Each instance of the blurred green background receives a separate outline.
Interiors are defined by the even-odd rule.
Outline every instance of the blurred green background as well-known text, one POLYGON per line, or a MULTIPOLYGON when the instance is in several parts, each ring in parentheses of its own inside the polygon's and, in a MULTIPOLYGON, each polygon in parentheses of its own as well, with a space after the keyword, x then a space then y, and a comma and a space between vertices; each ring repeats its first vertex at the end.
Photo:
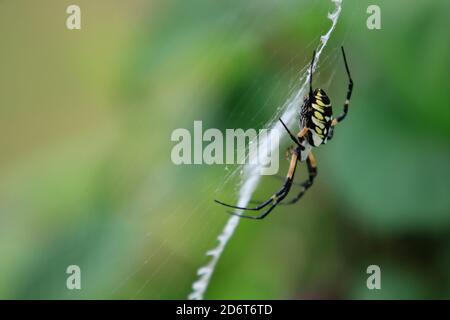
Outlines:
MULTIPOLYGON (((170 159, 172 131, 177 128, 192 128, 194 120, 202 120, 204 128, 262 128, 299 84, 300 70, 307 65, 321 35, 331 26, 326 14, 335 8, 329 0, 170 1, 0 0, 0 299, 185 299, 199 267, 207 262, 204 253, 216 245, 216 238, 229 216, 211 200, 215 198, 235 202, 240 176, 223 183, 231 168, 220 165, 175 166, 170 159), (68 31, 65 26, 67 5, 75 3, 81 7, 82 30, 68 31), (66 290, 66 267, 72 264, 81 266, 82 290, 66 290)), ((320 172, 315 185, 296 206, 280 207, 264 221, 242 221, 218 265, 205 298, 213 299, 392 298, 450 298, 450 115, 449 100, 450 43, 448 36, 450 2, 445 0, 388 1, 344 0, 342 15, 323 54, 314 81, 331 96, 336 114, 341 110, 346 94, 346 77, 339 47, 345 45, 355 87, 347 120, 336 129, 334 139, 316 152, 320 172), (366 288, 366 268, 373 263, 382 267, 382 289, 371 291, 366 288), (373 3, 381 7, 382 30, 368 30, 366 8, 373 3)), ((264 177, 253 198, 264 199, 280 186, 279 179, 264 177)), ((288 165, 282 154, 280 173, 284 175, 288 165)), ((306 169, 302 165, 298 180, 303 179, 306 169)))

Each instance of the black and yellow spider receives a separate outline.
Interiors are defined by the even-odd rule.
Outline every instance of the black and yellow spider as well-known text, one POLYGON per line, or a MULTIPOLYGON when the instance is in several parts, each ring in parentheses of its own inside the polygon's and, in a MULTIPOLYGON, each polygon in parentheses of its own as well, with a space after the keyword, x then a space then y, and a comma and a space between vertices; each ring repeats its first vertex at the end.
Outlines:
POLYGON ((353 88, 353 84, 343 47, 341 47, 343 58, 349 81, 348 85, 348 89, 343 111, 337 118, 333 118, 330 100, 326 93, 320 88, 312 90, 312 70, 315 57, 315 51, 314 51, 310 69, 309 94, 305 96, 304 101, 299 114, 300 126, 301 130, 296 137, 292 134, 283 121, 279 119, 282 124, 297 146, 289 148, 291 155, 289 169, 284 183, 280 190, 267 200, 255 207, 251 208, 230 205, 217 200, 215 202, 234 209, 258 211, 270 205, 268 209, 262 213, 255 216, 233 213, 232 214, 245 218, 258 219, 263 219, 287 196, 293 183, 293 179, 298 162, 306 161, 309 174, 309 179, 300 184, 302 188, 299 194, 283 204, 292 204, 297 202, 312 185, 317 173, 317 168, 316 161, 311 149, 325 143, 333 137, 334 127, 346 117, 353 88))

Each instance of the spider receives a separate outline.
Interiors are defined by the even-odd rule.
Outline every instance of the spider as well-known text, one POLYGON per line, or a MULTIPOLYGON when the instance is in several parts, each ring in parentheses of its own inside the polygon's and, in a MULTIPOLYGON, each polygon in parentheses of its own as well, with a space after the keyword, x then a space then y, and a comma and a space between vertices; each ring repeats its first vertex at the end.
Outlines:
POLYGON ((314 51, 310 67, 309 92, 305 97, 299 113, 300 132, 295 137, 291 132, 281 118, 279 120, 295 144, 287 149, 290 156, 290 165, 283 186, 267 200, 254 207, 241 207, 227 204, 218 200, 213 200, 224 206, 240 210, 257 211, 261 210, 269 206, 264 212, 258 215, 249 215, 232 212, 229 213, 243 218, 256 219, 263 219, 279 204, 293 204, 300 200, 307 190, 312 186, 317 174, 317 163, 311 149, 325 143, 333 138, 334 127, 343 120, 347 116, 349 104, 353 88, 353 81, 351 77, 344 49, 341 45, 342 54, 348 78, 348 87, 347 94, 342 113, 335 118, 332 115, 332 107, 329 98, 323 89, 318 88, 313 91, 312 86, 312 70, 315 58, 315 51, 314 51), (304 182, 300 184, 301 190, 295 197, 286 202, 282 202, 288 194, 293 184, 294 176, 298 162, 303 162, 306 161, 309 175, 308 179, 304 182))

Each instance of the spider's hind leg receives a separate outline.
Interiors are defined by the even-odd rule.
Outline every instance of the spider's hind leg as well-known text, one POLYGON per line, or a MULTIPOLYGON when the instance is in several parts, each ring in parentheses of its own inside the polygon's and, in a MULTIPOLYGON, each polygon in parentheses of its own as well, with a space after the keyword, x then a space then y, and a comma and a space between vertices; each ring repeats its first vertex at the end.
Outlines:
POLYGON ((237 206, 227 204, 217 200, 213 200, 220 204, 234 209, 245 210, 258 211, 270 205, 270 207, 264 212, 256 216, 246 215, 233 212, 229 213, 243 218, 258 219, 263 219, 286 197, 289 192, 292 185, 293 179, 295 172, 299 156, 299 153, 296 151, 292 153, 289 169, 284 183, 282 187, 274 194, 270 198, 259 205, 255 207, 250 208, 237 206))
POLYGON ((307 162, 308 171, 309 175, 308 180, 307 180, 301 184, 302 188, 302 189, 297 196, 296 196, 292 199, 286 202, 280 204, 287 205, 293 204, 299 201, 300 199, 313 184, 314 180, 317 175, 317 165, 316 160, 311 151, 308 155, 307 162))

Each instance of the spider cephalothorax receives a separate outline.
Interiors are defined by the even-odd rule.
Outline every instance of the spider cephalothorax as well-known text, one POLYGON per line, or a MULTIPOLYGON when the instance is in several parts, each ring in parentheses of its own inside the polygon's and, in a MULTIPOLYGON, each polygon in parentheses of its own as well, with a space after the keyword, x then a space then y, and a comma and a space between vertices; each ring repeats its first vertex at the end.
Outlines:
POLYGON ((317 173, 317 166, 315 158, 311 149, 327 142, 332 138, 335 126, 345 118, 348 112, 349 103, 353 88, 353 82, 351 77, 343 47, 341 47, 345 66, 349 80, 348 89, 343 112, 337 117, 333 119, 331 101, 323 89, 312 89, 312 74, 315 56, 314 52, 310 67, 309 90, 300 109, 300 132, 295 136, 290 131, 281 119, 279 119, 296 146, 289 149, 290 159, 290 166, 284 183, 280 190, 275 193, 272 197, 253 208, 242 207, 231 205, 215 200, 218 203, 231 208, 242 210, 258 211, 268 206, 270 207, 262 213, 255 216, 245 215, 232 212, 230 213, 245 218, 262 219, 268 215, 278 204, 292 204, 297 202, 312 185, 317 173), (289 192, 293 183, 294 176, 298 162, 302 162, 306 160, 309 175, 308 179, 300 184, 301 190, 294 198, 286 202, 282 202, 289 192))

